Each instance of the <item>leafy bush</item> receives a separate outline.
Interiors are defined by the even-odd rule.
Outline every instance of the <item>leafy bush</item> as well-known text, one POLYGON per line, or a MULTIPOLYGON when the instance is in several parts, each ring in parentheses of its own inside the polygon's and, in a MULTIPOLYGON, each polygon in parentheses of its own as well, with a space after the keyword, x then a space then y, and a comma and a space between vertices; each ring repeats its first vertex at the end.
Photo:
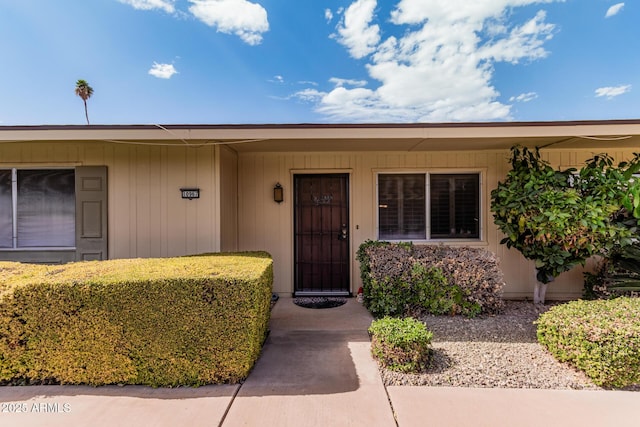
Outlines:
POLYGON ((640 245, 636 242, 635 244, 622 247, 613 252, 610 257, 603 259, 593 273, 588 272, 583 274, 585 279, 583 296, 587 299, 610 298, 623 295, 630 296, 640 296, 640 245))
POLYGON ((384 366, 392 370, 404 372, 418 372, 424 370, 428 364, 431 352, 430 346, 432 335, 423 323, 411 318, 404 319, 386 317, 373 321, 369 329, 371 336, 371 350, 374 357, 384 366))
POLYGON ((365 304, 375 317, 405 315, 415 310, 438 314, 461 314, 472 317, 482 312, 495 313, 503 307, 501 292, 504 283, 502 273, 493 254, 485 250, 462 247, 415 245, 408 243, 391 243, 375 241, 367 241, 361 245, 358 251, 363 285, 363 294, 365 304))
POLYGON ((591 301, 579 300, 556 306, 540 316, 537 322, 537 331, 538 341, 550 351, 559 361, 571 363, 584 372, 599 386, 619 388, 640 383, 640 299, 621 297, 616 299, 591 301))
POLYGON ((615 167, 611 157, 605 154, 593 156, 578 172, 574 169, 558 170, 542 159, 538 149, 530 150, 525 147, 514 146, 511 150, 511 161, 512 169, 491 193, 491 208, 496 226, 506 237, 500 242, 520 251, 525 258, 535 261, 538 270, 537 279, 546 284, 563 272, 568 271, 577 265, 584 265, 586 260, 594 255, 605 255, 614 248, 631 244, 635 232, 626 223, 628 219, 637 226, 640 215, 640 181, 633 177, 640 170, 640 156, 636 154, 630 162, 623 162, 615 167))
POLYGON ((52 266, 0 263, 0 382, 28 383, 49 382, 98 385, 115 383, 160 386, 194 385, 240 381, 246 377, 258 357, 266 334, 269 317, 272 280, 272 261, 266 253, 245 253, 172 258, 95 261, 52 266))

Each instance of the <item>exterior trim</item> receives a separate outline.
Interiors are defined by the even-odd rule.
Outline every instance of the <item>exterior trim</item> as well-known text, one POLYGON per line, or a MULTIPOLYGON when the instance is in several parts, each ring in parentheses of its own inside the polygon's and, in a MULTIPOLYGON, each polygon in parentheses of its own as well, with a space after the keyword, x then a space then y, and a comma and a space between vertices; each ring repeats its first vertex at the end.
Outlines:
MULTIPOLYGON (((491 216, 485 201, 491 191, 486 188, 486 177, 488 168, 484 167, 473 168, 463 168, 457 167, 449 168, 437 167, 433 168, 429 167, 414 167, 412 168, 376 168, 372 169, 372 174, 374 194, 372 206, 375 220, 374 227, 375 239, 380 240, 379 233, 380 222, 378 204, 379 197, 378 182, 379 175, 384 174, 424 174, 427 179, 433 174, 478 174, 479 180, 479 213, 480 217, 479 230, 479 237, 474 239, 436 238, 427 237, 426 239, 408 239, 417 244, 445 244, 449 246, 469 246, 480 247, 489 245, 487 238, 487 217, 491 216)), ((425 228, 428 235, 431 228, 429 211, 426 211, 426 217, 425 228)), ((425 197, 429 200, 430 196, 430 186, 427 180, 425 197)), ((402 242, 407 240, 397 239, 384 239, 390 242, 402 242)), ((430 201, 428 205, 430 208, 430 201)))
POLYGON ((134 124, 130 125, 122 124, 87 125, 14 125, 0 126, 0 131, 67 130, 156 130, 164 128, 170 130, 190 130, 241 129, 257 129, 261 130, 274 129, 383 129, 408 129, 423 128, 427 129, 454 128, 496 128, 529 127, 585 126, 620 125, 640 125, 640 119, 613 119, 609 120, 583 120, 561 121, 521 121, 499 122, 456 122, 450 123, 446 122, 424 123, 337 123, 333 124, 325 123, 272 124, 134 124))

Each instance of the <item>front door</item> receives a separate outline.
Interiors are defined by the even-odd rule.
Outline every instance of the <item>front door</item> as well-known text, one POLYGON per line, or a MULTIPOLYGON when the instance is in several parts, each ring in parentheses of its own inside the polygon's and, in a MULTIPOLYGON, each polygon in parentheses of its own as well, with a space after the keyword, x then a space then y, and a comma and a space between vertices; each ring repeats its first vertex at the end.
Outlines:
POLYGON ((349 295, 349 280, 349 247, 348 174, 302 174, 294 176, 294 197, 295 295, 349 295))

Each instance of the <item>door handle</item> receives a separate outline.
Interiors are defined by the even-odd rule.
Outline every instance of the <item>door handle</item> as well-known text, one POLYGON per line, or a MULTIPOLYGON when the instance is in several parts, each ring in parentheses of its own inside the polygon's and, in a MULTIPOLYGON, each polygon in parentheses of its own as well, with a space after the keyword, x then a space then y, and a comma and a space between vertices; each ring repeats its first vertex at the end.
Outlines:
POLYGON ((342 224, 341 230, 339 235, 338 236, 338 240, 347 240, 348 238, 348 230, 346 224, 342 224))

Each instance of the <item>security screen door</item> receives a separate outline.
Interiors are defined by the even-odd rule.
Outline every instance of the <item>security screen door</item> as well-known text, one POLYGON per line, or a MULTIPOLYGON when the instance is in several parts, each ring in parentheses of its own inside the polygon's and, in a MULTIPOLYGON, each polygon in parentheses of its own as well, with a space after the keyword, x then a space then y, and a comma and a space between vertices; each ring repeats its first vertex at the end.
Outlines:
POLYGON ((294 176, 294 215, 295 295, 348 295, 350 287, 349 280, 350 275, 349 238, 348 174, 299 174, 294 176))

